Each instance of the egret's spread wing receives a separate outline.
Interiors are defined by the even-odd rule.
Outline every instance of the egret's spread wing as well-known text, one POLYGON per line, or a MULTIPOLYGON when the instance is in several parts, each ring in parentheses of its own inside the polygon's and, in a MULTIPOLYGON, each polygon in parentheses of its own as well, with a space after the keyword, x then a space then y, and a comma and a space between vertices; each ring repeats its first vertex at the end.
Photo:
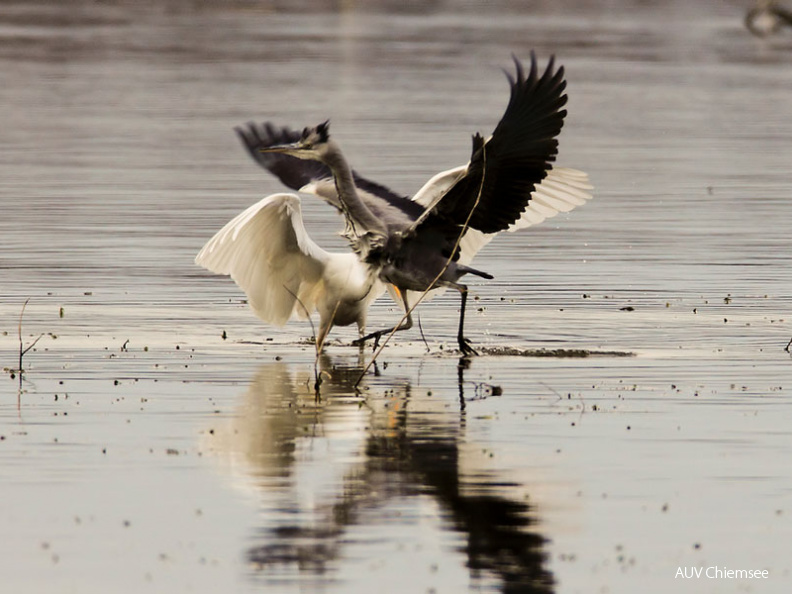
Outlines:
POLYGON ((195 259, 196 264, 218 274, 230 275, 246 294, 251 307, 260 318, 269 323, 283 324, 294 315, 304 317, 315 310, 322 288, 323 273, 331 256, 308 237, 303 225, 299 197, 289 194, 275 194, 264 199, 250 207, 230 221, 204 246, 195 259))
MULTIPOLYGON (((302 134, 287 127, 278 127, 270 122, 259 124, 250 122, 244 127, 236 127, 235 131, 251 156, 257 163, 277 177, 289 188, 306 193, 317 195, 340 210, 341 209, 336 186, 331 170, 320 161, 301 159, 281 153, 262 153, 261 149, 277 145, 294 143, 300 140, 302 134)), ((372 212, 390 228, 406 229, 424 211, 411 200, 394 192, 386 187, 362 176, 353 171, 353 179, 361 199, 372 212)))
POLYGON ((429 207, 430 211, 416 226, 427 224, 436 227, 463 225, 472 211, 469 227, 485 233, 493 233, 507 229, 520 219, 536 188, 545 177, 557 153, 557 138, 567 111, 562 109, 566 102, 563 66, 555 70, 552 57, 543 75, 539 75, 536 58, 532 52, 530 72, 526 75, 520 63, 515 59, 516 77, 507 74, 511 85, 511 97, 505 112, 491 137, 486 141, 478 134, 474 136, 472 157, 465 173, 443 194, 437 197, 429 207))

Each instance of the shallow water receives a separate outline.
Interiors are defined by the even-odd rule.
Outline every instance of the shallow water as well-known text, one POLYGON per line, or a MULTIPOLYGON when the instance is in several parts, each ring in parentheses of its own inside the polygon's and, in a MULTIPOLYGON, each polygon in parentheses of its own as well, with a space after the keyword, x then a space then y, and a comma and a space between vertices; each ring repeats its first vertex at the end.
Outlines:
MULTIPOLYGON (((8 369, 17 366, 19 313, 26 298, 23 343, 44 335, 27 356, 21 394, 8 373, 0 384, 0 572, 8 592, 410 591, 657 592, 789 592, 792 531, 789 418, 792 360, 782 349, 792 335, 792 267, 790 263, 792 92, 792 31, 759 41, 743 30, 740 3, 674 2, 658 7, 629 1, 576 3, 388 3, 353 5, 166 2, 135 8, 119 3, 6 3, 0 16, 2 251, 0 258, 0 360, 8 369), (475 261, 496 280, 473 284, 468 334, 482 349, 583 349, 634 354, 578 358, 481 356, 463 370, 453 353, 458 298, 445 294, 419 308, 429 353, 417 333, 395 338, 356 390, 354 385, 371 355, 347 346, 355 331, 338 327, 317 369, 322 371, 321 401, 316 401, 311 328, 297 321, 281 329, 258 324, 230 279, 210 275, 191 264, 196 251, 226 221, 265 194, 283 190, 245 156, 230 128, 246 121, 270 119, 297 127, 331 118, 334 133, 358 171, 407 194, 430 176, 467 160, 470 133, 492 130, 508 99, 501 68, 533 49, 566 65, 570 100, 558 163, 587 171, 597 189, 592 203, 531 230, 497 238, 475 261), (768 569, 768 579, 675 579, 678 568, 768 569)), ((319 245, 344 249, 325 206, 305 199, 306 227, 319 245)), ((372 327, 393 323, 397 308, 383 297, 369 313, 372 327)))

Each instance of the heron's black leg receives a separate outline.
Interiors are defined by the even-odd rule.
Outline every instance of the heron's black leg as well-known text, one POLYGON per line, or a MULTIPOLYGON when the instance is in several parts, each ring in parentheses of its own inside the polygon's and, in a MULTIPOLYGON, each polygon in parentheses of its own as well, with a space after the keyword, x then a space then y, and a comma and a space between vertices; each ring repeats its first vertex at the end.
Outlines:
POLYGON ((406 294, 402 293, 402 299, 405 310, 407 314, 405 321, 401 325, 386 329, 377 331, 353 341, 353 346, 362 346, 367 341, 373 339, 375 340, 374 349, 376 349, 382 336, 388 335, 393 332, 401 331, 411 329, 413 324, 409 306, 406 298, 406 294))
POLYGON ((458 334, 458 342, 461 353, 466 356, 475 355, 479 354, 473 349, 469 340, 464 337, 464 321, 468 289, 466 285, 458 284, 453 285, 460 293, 461 297, 461 303, 459 323, 458 334))
POLYGON ((362 346, 367 341, 373 339, 375 340, 374 349, 376 349, 382 336, 386 336, 393 332, 407 330, 412 327, 412 320, 410 315, 408 315, 404 323, 398 326, 381 330, 371 333, 352 342, 352 345, 357 346, 362 346))
POLYGON ((792 339, 790 339, 789 343, 786 345, 785 350, 786 352, 790 352, 790 347, 792 347, 792 339))
POLYGON ((464 412, 466 406, 466 402, 464 394, 464 371, 468 369, 471 362, 469 357, 463 355, 459 360, 457 368, 458 372, 458 387, 460 407, 460 411, 464 412))

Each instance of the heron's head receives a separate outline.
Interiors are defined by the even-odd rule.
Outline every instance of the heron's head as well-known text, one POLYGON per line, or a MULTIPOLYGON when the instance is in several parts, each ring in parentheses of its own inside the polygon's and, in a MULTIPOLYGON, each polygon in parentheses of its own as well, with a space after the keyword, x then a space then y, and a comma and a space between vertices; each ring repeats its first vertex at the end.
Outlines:
POLYGON ((323 161, 330 144, 329 125, 329 120, 314 127, 305 127, 300 138, 297 142, 284 144, 275 145, 260 149, 261 153, 277 153, 284 154, 303 159, 312 160, 323 161))

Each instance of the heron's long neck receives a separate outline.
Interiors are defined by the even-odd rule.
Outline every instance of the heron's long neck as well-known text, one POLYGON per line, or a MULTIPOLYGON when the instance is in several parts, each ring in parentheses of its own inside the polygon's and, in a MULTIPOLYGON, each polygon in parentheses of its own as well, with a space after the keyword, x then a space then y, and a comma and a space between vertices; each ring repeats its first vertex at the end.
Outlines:
POLYGON ((325 163, 333 173, 339 199, 346 215, 351 219, 350 223, 363 227, 359 231, 364 232, 368 231, 386 235, 386 229, 382 222, 374 215, 360 198, 357 191, 351 169, 337 145, 333 144, 332 148, 326 154, 324 158, 325 163))

